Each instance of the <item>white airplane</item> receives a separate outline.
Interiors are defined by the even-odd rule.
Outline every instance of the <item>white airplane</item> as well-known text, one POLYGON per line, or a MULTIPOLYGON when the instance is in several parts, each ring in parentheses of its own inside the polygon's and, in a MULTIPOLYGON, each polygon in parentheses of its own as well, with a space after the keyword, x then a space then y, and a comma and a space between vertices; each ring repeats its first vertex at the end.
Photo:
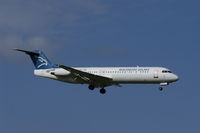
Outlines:
POLYGON ((106 93, 105 87, 114 85, 120 87, 120 84, 158 84, 160 85, 159 90, 161 91, 163 90, 162 86, 165 86, 173 82, 178 81, 178 76, 172 73, 169 69, 161 67, 78 67, 78 68, 52 64, 42 51, 39 50, 29 51, 18 49, 14 49, 16 50, 28 54, 31 58, 35 67, 34 73, 35 75, 60 81, 75 84, 88 84, 90 90, 94 90, 96 88, 101 88, 100 91, 101 95, 106 93))

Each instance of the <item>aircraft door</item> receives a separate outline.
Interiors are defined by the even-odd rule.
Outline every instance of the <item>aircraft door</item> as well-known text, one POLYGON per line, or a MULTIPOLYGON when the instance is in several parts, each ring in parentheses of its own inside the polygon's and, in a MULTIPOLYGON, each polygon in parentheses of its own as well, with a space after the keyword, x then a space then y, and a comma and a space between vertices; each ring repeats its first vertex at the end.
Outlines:
POLYGON ((154 78, 159 78, 158 74, 158 70, 155 70, 154 73, 154 78))

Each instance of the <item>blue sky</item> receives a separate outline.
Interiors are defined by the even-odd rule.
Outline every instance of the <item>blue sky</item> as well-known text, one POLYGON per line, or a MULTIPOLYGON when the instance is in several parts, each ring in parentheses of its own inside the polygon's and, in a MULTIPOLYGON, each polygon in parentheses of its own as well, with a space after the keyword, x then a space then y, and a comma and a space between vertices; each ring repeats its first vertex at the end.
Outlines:
POLYGON ((133 133, 160 132, 164 133, 175 132, 189 133, 187 132, 199 133, 200 111, 199 103, 200 99, 199 80, 199 57, 200 41, 199 37, 200 33, 199 0, 193 0, 122 0, 75 0, 71 1, 63 0, 46 0, 42 1, 38 0, 32 0, 28 1, 22 0, 0 0, 0 64, 1 68, 0 85, 0 132, 5 133, 42 133, 46 132, 51 133, 57 132, 64 133, 68 132, 73 133, 85 132, 90 133, 133 133), (179 81, 164 88, 163 92, 158 92, 158 85, 125 85, 121 88, 107 87, 107 95, 99 95, 99 89, 92 91, 88 90, 87 85, 73 85, 33 76, 33 66, 28 56, 11 50, 12 48, 33 49, 39 49, 43 50, 52 62, 72 66, 162 66, 170 69, 180 77, 179 81))

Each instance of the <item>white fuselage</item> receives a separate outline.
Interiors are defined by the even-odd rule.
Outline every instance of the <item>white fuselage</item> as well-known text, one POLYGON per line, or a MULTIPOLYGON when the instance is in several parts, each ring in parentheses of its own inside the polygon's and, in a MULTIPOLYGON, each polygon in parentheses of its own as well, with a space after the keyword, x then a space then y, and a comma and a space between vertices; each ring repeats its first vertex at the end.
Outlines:
POLYGON ((168 85, 170 83, 174 82, 178 80, 178 76, 174 74, 168 69, 161 67, 81 67, 73 68, 71 67, 58 64, 52 64, 50 61, 41 50, 27 51, 28 50, 16 49, 14 50, 25 53, 29 55, 35 67, 34 73, 35 75, 60 81, 65 82, 76 84, 86 84, 90 85, 87 87, 91 90, 94 90, 96 88, 101 88, 100 91, 101 95, 106 93, 105 87, 114 85, 119 86, 121 85, 119 84, 160 84, 159 90, 161 91, 163 90, 162 86, 168 85))
MULTIPOLYGON (((178 76, 177 76, 167 69, 162 67, 81 67, 79 68, 75 68, 75 69, 92 74, 106 77, 114 79, 110 85, 125 84, 163 84, 168 84, 172 82, 174 82, 178 80, 178 76)), ((34 73, 35 75, 53 79, 65 82, 77 84, 90 84, 90 83, 86 81, 79 78, 78 79, 78 75, 76 76, 73 75, 68 71, 64 69, 60 68, 55 68, 53 69, 47 69, 35 70, 34 73)))

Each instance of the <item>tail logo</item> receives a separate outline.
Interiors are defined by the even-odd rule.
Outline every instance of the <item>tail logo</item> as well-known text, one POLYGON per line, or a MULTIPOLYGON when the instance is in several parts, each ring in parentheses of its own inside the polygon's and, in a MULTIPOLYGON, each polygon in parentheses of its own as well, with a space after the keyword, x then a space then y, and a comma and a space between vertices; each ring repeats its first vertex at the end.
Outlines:
POLYGON ((40 68, 42 66, 47 66, 48 64, 47 60, 41 57, 38 57, 38 60, 42 63, 37 67, 40 68))

